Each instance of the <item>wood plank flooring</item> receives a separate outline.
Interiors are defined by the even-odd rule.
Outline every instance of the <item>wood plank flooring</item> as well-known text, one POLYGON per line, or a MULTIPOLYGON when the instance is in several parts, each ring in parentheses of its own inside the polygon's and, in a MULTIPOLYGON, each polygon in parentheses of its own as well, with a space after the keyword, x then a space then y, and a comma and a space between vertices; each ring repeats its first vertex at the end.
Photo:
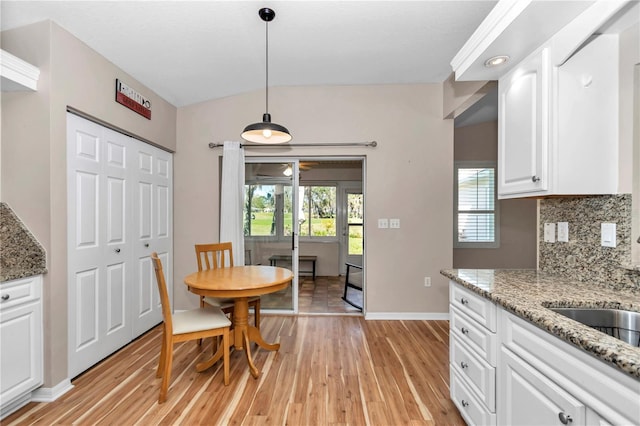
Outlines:
MULTIPOLYGON (((299 279, 299 292, 298 296, 299 312, 302 314, 349 314, 360 315, 361 311, 341 299, 344 293, 344 276, 316 276, 315 281, 311 277, 301 276, 299 279)), ((261 305, 263 309, 289 309, 292 305, 292 298, 291 289, 290 287, 280 292, 274 293, 261 296, 261 305)), ((361 306, 363 302, 363 292, 349 289, 348 296, 350 300, 355 302, 361 306)))
POLYGON ((161 327, 157 327, 73 380, 74 389, 52 403, 31 403, 4 419, 2 425, 54 424, 145 425, 389 425, 464 425, 463 421, 449 397, 448 350, 448 321, 366 321, 360 316, 278 316, 264 315, 261 328, 267 341, 279 341, 282 345, 278 352, 265 351, 254 345, 252 349, 256 365, 262 372, 257 380, 250 376, 243 352, 237 351, 231 353, 231 384, 223 386, 220 363, 203 373, 195 373, 195 364, 211 352, 211 342, 207 341, 199 348, 193 341, 176 345, 172 378, 166 403, 157 404, 160 381, 155 375, 160 346, 161 327))

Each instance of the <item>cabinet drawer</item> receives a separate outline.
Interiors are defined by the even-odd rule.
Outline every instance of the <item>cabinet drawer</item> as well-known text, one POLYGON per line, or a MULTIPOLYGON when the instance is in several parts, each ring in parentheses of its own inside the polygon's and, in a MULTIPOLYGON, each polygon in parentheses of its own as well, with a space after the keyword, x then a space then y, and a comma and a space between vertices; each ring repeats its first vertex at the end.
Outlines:
POLYGON ((473 394, 466 386, 465 382, 455 371, 451 371, 450 386, 451 398, 461 414, 465 421, 469 425, 496 425, 496 415, 488 410, 473 394))
POLYGON ((525 424, 536 424, 545 425, 560 424, 559 418, 566 418, 571 425, 585 425, 586 409, 585 405, 554 382, 509 350, 503 347, 501 353, 500 361, 501 373, 500 378, 501 382, 498 397, 501 403, 498 415, 500 424, 510 425, 525 424))
POLYGON ((25 303, 41 299, 41 286, 39 285, 41 278, 40 276, 35 276, 33 277, 25 278, 6 282, 0 285, 0 310, 4 311, 8 308, 25 303))
POLYGON ((454 282, 450 283, 450 304, 461 311, 480 324, 494 333, 496 330, 496 306, 492 302, 454 282))
POLYGON ((492 366, 496 367, 497 339, 496 334, 491 332, 485 328, 480 326, 469 317, 453 306, 451 306, 450 313, 450 334, 457 337, 469 346, 478 355, 492 366))
POLYGON ((450 362, 451 369, 458 373, 460 376, 465 378, 469 385, 475 392, 476 396, 486 405, 490 412, 495 412, 496 374, 495 368, 490 365, 476 355, 455 336, 450 343, 450 362))

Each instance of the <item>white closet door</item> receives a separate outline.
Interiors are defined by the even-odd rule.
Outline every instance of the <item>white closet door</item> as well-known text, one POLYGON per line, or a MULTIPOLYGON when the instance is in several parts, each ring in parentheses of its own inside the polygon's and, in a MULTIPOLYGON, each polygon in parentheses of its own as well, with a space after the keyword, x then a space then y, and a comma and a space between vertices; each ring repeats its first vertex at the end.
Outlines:
POLYGON ((69 376, 74 377, 162 321, 158 290, 149 256, 152 251, 157 251, 162 259, 170 295, 172 295, 172 154, 74 115, 68 113, 68 250, 69 376))
MULTIPOLYGON (((162 311, 153 267, 150 256, 153 251, 157 252, 162 262, 168 288, 172 288, 172 260, 170 255, 172 246, 172 193, 171 189, 172 173, 172 155, 146 144, 136 141, 135 162, 137 169, 134 193, 136 211, 134 239, 134 251, 136 266, 136 274, 133 298, 134 334, 138 335, 162 321, 162 311)), ((172 298, 172 292, 168 293, 172 298)))
POLYGON ((130 297, 126 284, 132 281, 132 265, 128 254, 127 243, 130 232, 126 217, 126 209, 131 200, 127 188, 129 176, 127 158, 128 148, 121 135, 73 115, 68 114, 68 281, 69 321, 69 375, 73 377, 131 340, 130 314, 126 302, 130 297))

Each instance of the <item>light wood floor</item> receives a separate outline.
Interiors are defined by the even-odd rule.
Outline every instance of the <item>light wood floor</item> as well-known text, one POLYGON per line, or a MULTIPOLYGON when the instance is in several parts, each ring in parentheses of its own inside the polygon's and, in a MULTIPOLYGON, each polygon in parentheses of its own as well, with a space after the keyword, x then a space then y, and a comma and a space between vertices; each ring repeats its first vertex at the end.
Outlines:
POLYGON ((31 403, 4 419, 2 425, 27 424, 73 424, 154 425, 159 424, 268 425, 464 425, 463 421, 449 398, 448 353, 448 321, 366 321, 360 316, 274 316, 264 315, 261 329, 267 341, 280 341, 281 347, 277 353, 253 347, 254 360, 262 373, 257 380, 250 376, 243 352, 237 351, 231 353, 231 384, 224 387, 219 363, 203 373, 195 373, 195 364, 211 350, 209 340, 200 349, 193 341, 176 345, 172 379, 167 400, 162 406, 157 404, 160 380, 155 375, 160 345, 160 327, 155 328, 115 354, 73 380, 74 389, 52 403, 31 403))
MULTIPOLYGON (((298 300, 299 312, 302 314, 349 314, 360 315, 361 311, 341 299, 344 293, 344 276, 317 276, 315 280, 308 276, 301 276, 299 279, 299 291, 298 300)), ((272 294, 261 296, 261 305, 264 310, 270 308, 275 309, 290 308, 292 304, 291 300, 292 296, 290 287, 284 291, 272 294)), ((363 306, 363 293, 350 288, 348 292, 348 296, 349 300, 356 302, 359 306, 363 306)))

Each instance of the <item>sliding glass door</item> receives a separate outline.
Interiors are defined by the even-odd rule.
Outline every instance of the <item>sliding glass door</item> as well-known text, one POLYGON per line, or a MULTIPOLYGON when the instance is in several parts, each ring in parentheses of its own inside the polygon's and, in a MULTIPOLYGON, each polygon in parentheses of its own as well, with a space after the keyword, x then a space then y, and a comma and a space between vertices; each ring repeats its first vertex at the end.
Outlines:
POLYGON ((245 158, 245 197, 244 216, 245 264, 251 264, 279 266, 293 270, 294 278, 291 286, 279 292, 261 296, 261 309, 287 313, 298 312, 298 281, 297 242, 299 224, 298 219, 298 162, 289 160, 245 158))

